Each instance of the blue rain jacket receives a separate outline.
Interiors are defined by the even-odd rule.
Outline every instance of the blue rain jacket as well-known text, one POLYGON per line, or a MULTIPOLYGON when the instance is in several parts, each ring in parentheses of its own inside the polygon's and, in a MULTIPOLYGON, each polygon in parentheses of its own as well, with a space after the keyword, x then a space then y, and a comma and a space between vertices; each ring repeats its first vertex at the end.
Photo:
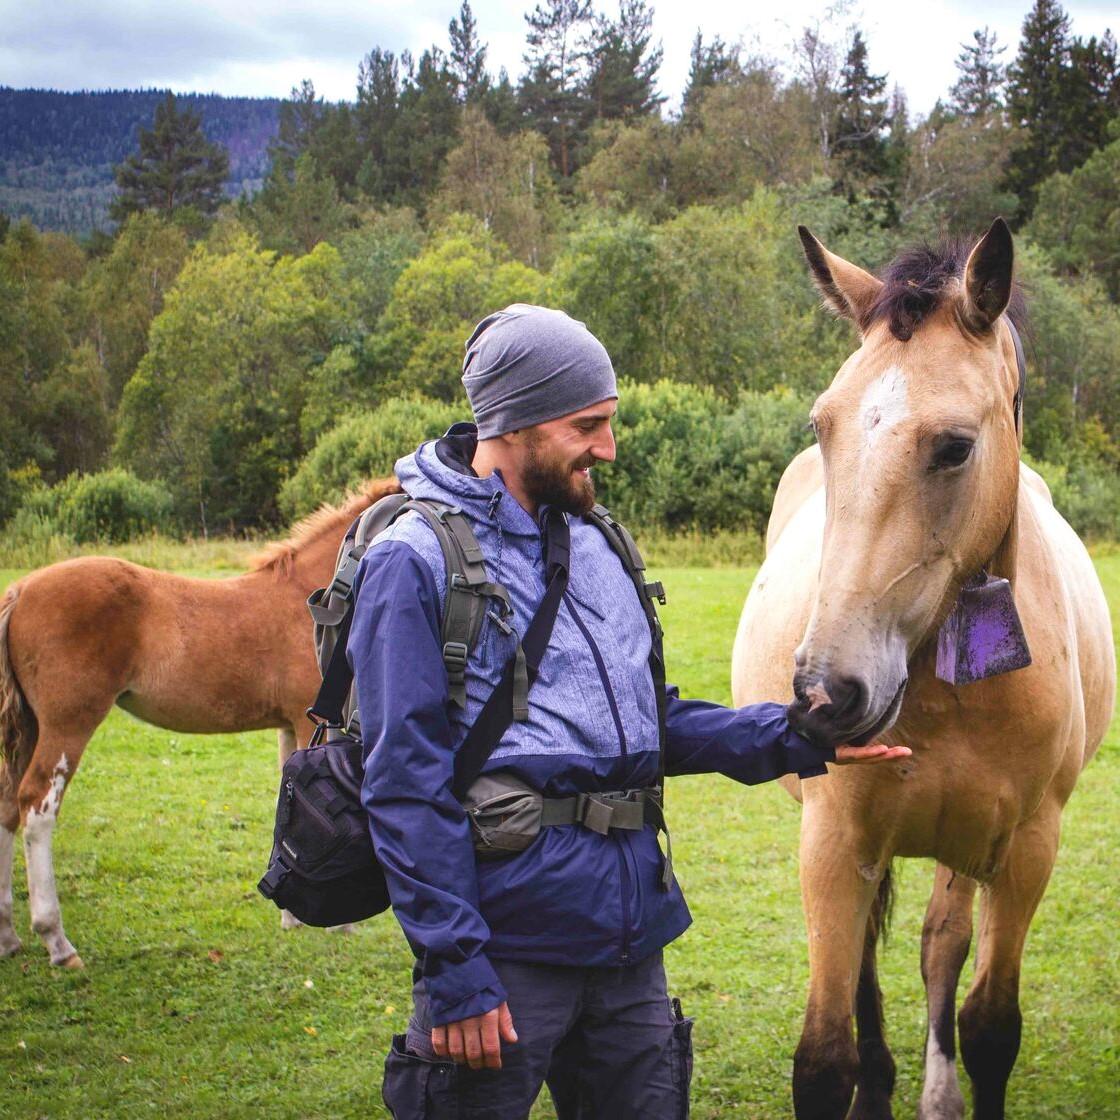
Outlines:
MULTIPOLYGON (((544 828, 528 850, 508 858, 476 862, 466 813, 451 792, 454 755, 514 651, 514 640, 487 619, 468 663, 466 711, 451 703, 439 639, 447 572, 436 537, 421 516, 409 512, 375 540, 361 562, 348 652, 355 675, 365 757, 363 800, 370 816, 372 840, 386 875, 394 910, 422 970, 435 1026, 484 1013, 507 998, 490 959, 569 965, 620 965, 640 960, 680 935, 692 920, 678 885, 662 888, 660 847, 654 827, 603 836, 577 825, 544 828)), ((631 579, 597 527, 571 516, 571 568, 568 588, 530 697, 530 719, 512 722, 484 769, 510 771, 549 797, 654 785, 658 774, 658 727, 649 658, 650 632, 631 579)), ((509 590, 515 630, 524 632, 544 593, 541 526, 509 493, 498 473, 482 480, 469 467, 475 443, 472 425, 457 425, 442 439, 397 462, 396 473, 408 494, 458 505, 467 514, 487 561, 488 576, 509 590)), ((784 706, 769 702, 736 710, 679 696, 671 689, 667 713, 667 770, 670 775, 717 771, 750 785, 795 772, 805 777, 821 774, 834 752, 802 738, 788 726, 784 706)))

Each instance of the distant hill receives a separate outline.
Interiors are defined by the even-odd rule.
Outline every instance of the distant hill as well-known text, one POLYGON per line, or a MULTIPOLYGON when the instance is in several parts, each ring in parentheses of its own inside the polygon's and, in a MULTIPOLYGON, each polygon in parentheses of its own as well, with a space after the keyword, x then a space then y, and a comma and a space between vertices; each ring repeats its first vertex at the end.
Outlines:
MULTIPOLYGON (((113 167, 137 146, 139 128, 151 126, 156 105, 166 96, 166 90, 117 90, 69 93, 47 90, 19 90, 0 86, 0 210, 15 218, 28 217, 39 227, 81 234, 106 224, 108 206, 113 194, 113 167)), ((226 147, 230 155, 230 176, 226 190, 233 196, 259 187, 268 169, 267 148, 277 129, 280 100, 193 94, 177 95, 179 105, 200 114, 206 136, 226 147)))

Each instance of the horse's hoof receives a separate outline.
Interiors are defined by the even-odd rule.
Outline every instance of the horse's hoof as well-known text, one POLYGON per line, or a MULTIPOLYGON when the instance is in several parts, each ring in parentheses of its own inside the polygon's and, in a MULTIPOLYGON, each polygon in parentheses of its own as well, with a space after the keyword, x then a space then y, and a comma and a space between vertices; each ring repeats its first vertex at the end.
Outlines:
POLYGON ((5 959, 15 955, 22 949, 22 940, 14 932, 0 936, 0 959, 5 959))
POLYGON ((286 931, 298 928, 304 924, 295 916, 286 910, 281 911, 281 929, 286 931))
POLYGON ((74 953, 58 963, 58 967, 66 969, 84 969, 84 963, 77 953, 74 953))

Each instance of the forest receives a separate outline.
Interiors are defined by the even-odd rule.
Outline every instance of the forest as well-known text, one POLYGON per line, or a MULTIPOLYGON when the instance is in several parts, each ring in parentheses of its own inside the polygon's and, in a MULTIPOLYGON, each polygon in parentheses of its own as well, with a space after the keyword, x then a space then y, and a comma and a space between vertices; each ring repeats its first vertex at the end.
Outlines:
MULTIPOLYGON (((114 190, 114 169, 136 145, 140 129, 150 124, 156 107, 166 97, 166 90, 108 90, 73 92, 0 88, 0 209, 13 218, 26 217, 38 227, 85 235, 105 225, 114 190)), ((225 189, 232 197, 259 189, 269 169, 268 147, 277 130, 280 100, 188 94, 179 97, 181 106, 198 112, 207 138, 222 145, 229 153, 230 169, 225 189)))
MULTIPOLYGON (((981 27, 961 46, 954 83, 926 116, 910 114, 902 86, 869 67, 867 34, 842 8, 799 32, 781 59, 697 31, 680 108, 668 111, 647 0, 625 0, 606 13, 587 0, 544 0, 526 14, 523 73, 489 70, 485 37, 466 1, 449 23, 447 39, 414 57, 373 46, 359 63, 354 101, 327 103, 303 80, 279 106, 265 164, 255 171, 208 126, 205 100, 155 95, 130 147, 116 155, 104 226, 80 239, 7 213, 0 231, 0 547, 45 540, 114 541, 157 529, 186 536, 270 532, 391 463, 467 411, 458 378, 464 341, 483 314, 514 301, 549 303, 585 321, 607 346, 622 380, 618 463, 597 473, 602 498, 637 527, 672 534, 761 533, 784 464, 809 441, 807 410, 852 348, 850 328, 824 316, 806 275, 795 227, 803 222, 834 251, 873 271, 916 241, 978 237, 1000 213, 1012 223, 1029 312, 1025 455, 1047 478, 1060 509, 1089 538, 1120 539, 1120 63, 1111 31, 1077 37, 1056 0, 1035 0, 1013 45, 981 27), (228 184, 239 175, 260 180, 231 199, 228 184)), ((229 123, 225 139, 266 128, 266 103, 251 101, 244 129, 229 123)))

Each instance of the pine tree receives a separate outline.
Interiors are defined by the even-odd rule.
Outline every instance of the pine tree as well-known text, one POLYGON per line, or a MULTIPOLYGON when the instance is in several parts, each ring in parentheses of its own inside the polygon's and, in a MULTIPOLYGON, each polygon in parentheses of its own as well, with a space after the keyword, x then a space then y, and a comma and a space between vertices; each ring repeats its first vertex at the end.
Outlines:
POLYGON ((448 27, 450 43, 449 68, 456 80, 458 101, 462 104, 475 101, 484 96, 489 86, 489 81, 485 67, 486 45, 479 41, 476 22, 468 0, 463 0, 458 19, 452 19, 448 27))
POLYGON ((398 126, 401 108, 400 66, 395 55, 376 46, 363 59, 359 68, 357 99, 354 115, 357 134, 364 157, 357 181, 361 191, 378 201, 386 201, 394 195, 404 177, 404 158, 400 150, 398 126))
POLYGON ((705 90, 726 81, 740 72, 740 49, 729 46, 717 35, 710 44, 705 44, 700 30, 698 28, 690 52, 690 69, 682 100, 681 120, 689 120, 694 116, 700 100, 705 90))
POLYGON ((513 85, 505 68, 501 67, 496 83, 490 81, 481 101, 485 116, 500 134, 508 136, 520 129, 523 123, 521 107, 517 90, 513 85))
POLYGON ((223 186, 229 171, 229 157, 224 148, 207 140, 203 132, 200 117, 191 111, 178 112, 174 95, 168 91, 166 98, 156 109, 152 129, 140 129, 139 151, 129 156, 115 168, 115 178, 120 191, 110 209, 111 217, 118 221, 137 211, 155 209, 169 215, 188 207, 203 215, 212 215, 223 201, 223 186))
POLYGON ((1018 55, 1008 70, 1008 111, 1013 124, 1023 130, 1023 141, 1012 154, 1007 178, 1009 186, 1020 198, 1020 216, 1027 216, 1033 208, 1039 183, 1055 171, 1061 170, 1061 154, 1067 128, 1064 83, 1068 77, 1069 19, 1056 0, 1035 0, 1035 5, 1024 21, 1018 55))
POLYGON ((396 200, 421 208, 437 184, 444 160, 456 141, 462 111, 456 97, 457 81, 448 66, 447 56, 436 46, 424 51, 415 67, 410 66, 401 90, 396 130, 398 147, 404 161, 404 175, 398 186, 396 200))
POLYGON ((972 119, 985 118, 1002 107, 1007 68, 998 60, 1007 48, 997 45, 997 34, 986 26, 981 30, 974 30, 973 35, 974 45, 963 44, 956 61, 959 77, 950 92, 950 109, 957 114, 972 119))
POLYGON ((842 166, 842 184, 849 194, 861 188, 874 188, 890 172, 887 134, 892 119, 884 94, 886 83, 886 75, 872 75, 868 69, 867 46, 861 31, 856 30, 843 68, 832 134, 832 150, 842 166))
POLYGON ((652 25, 653 11, 644 0, 621 0, 618 21, 596 15, 591 33, 585 45, 589 64, 587 81, 588 109, 592 119, 631 119, 652 114, 666 98, 656 93, 655 85, 663 54, 661 45, 652 46, 652 25))
POLYGON ((1065 141, 1060 159, 1061 170, 1070 171, 1079 166, 1095 151, 1107 142, 1109 121, 1117 114, 1117 96, 1120 92, 1120 74, 1117 67, 1116 44, 1109 32, 1099 40, 1094 36, 1087 41, 1076 38, 1069 44, 1069 75, 1063 86, 1063 106, 1065 123, 1065 141))
POLYGON ((296 162, 302 154, 308 151, 317 127, 324 113, 323 99, 317 96, 312 80, 304 79, 299 86, 293 86, 288 99, 280 105, 277 135, 268 149, 273 170, 290 178, 293 174, 296 162))
POLYGON ((528 48, 524 56, 527 72, 522 80, 519 95, 525 117, 547 139, 554 165, 563 179, 568 179, 576 168, 577 151, 583 140, 580 124, 586 119, 586 97, 584 85, 586 58, 579 45, 592 15, 591 0, 542 0, 525 18, 529 28, 526 39, 528 48))

